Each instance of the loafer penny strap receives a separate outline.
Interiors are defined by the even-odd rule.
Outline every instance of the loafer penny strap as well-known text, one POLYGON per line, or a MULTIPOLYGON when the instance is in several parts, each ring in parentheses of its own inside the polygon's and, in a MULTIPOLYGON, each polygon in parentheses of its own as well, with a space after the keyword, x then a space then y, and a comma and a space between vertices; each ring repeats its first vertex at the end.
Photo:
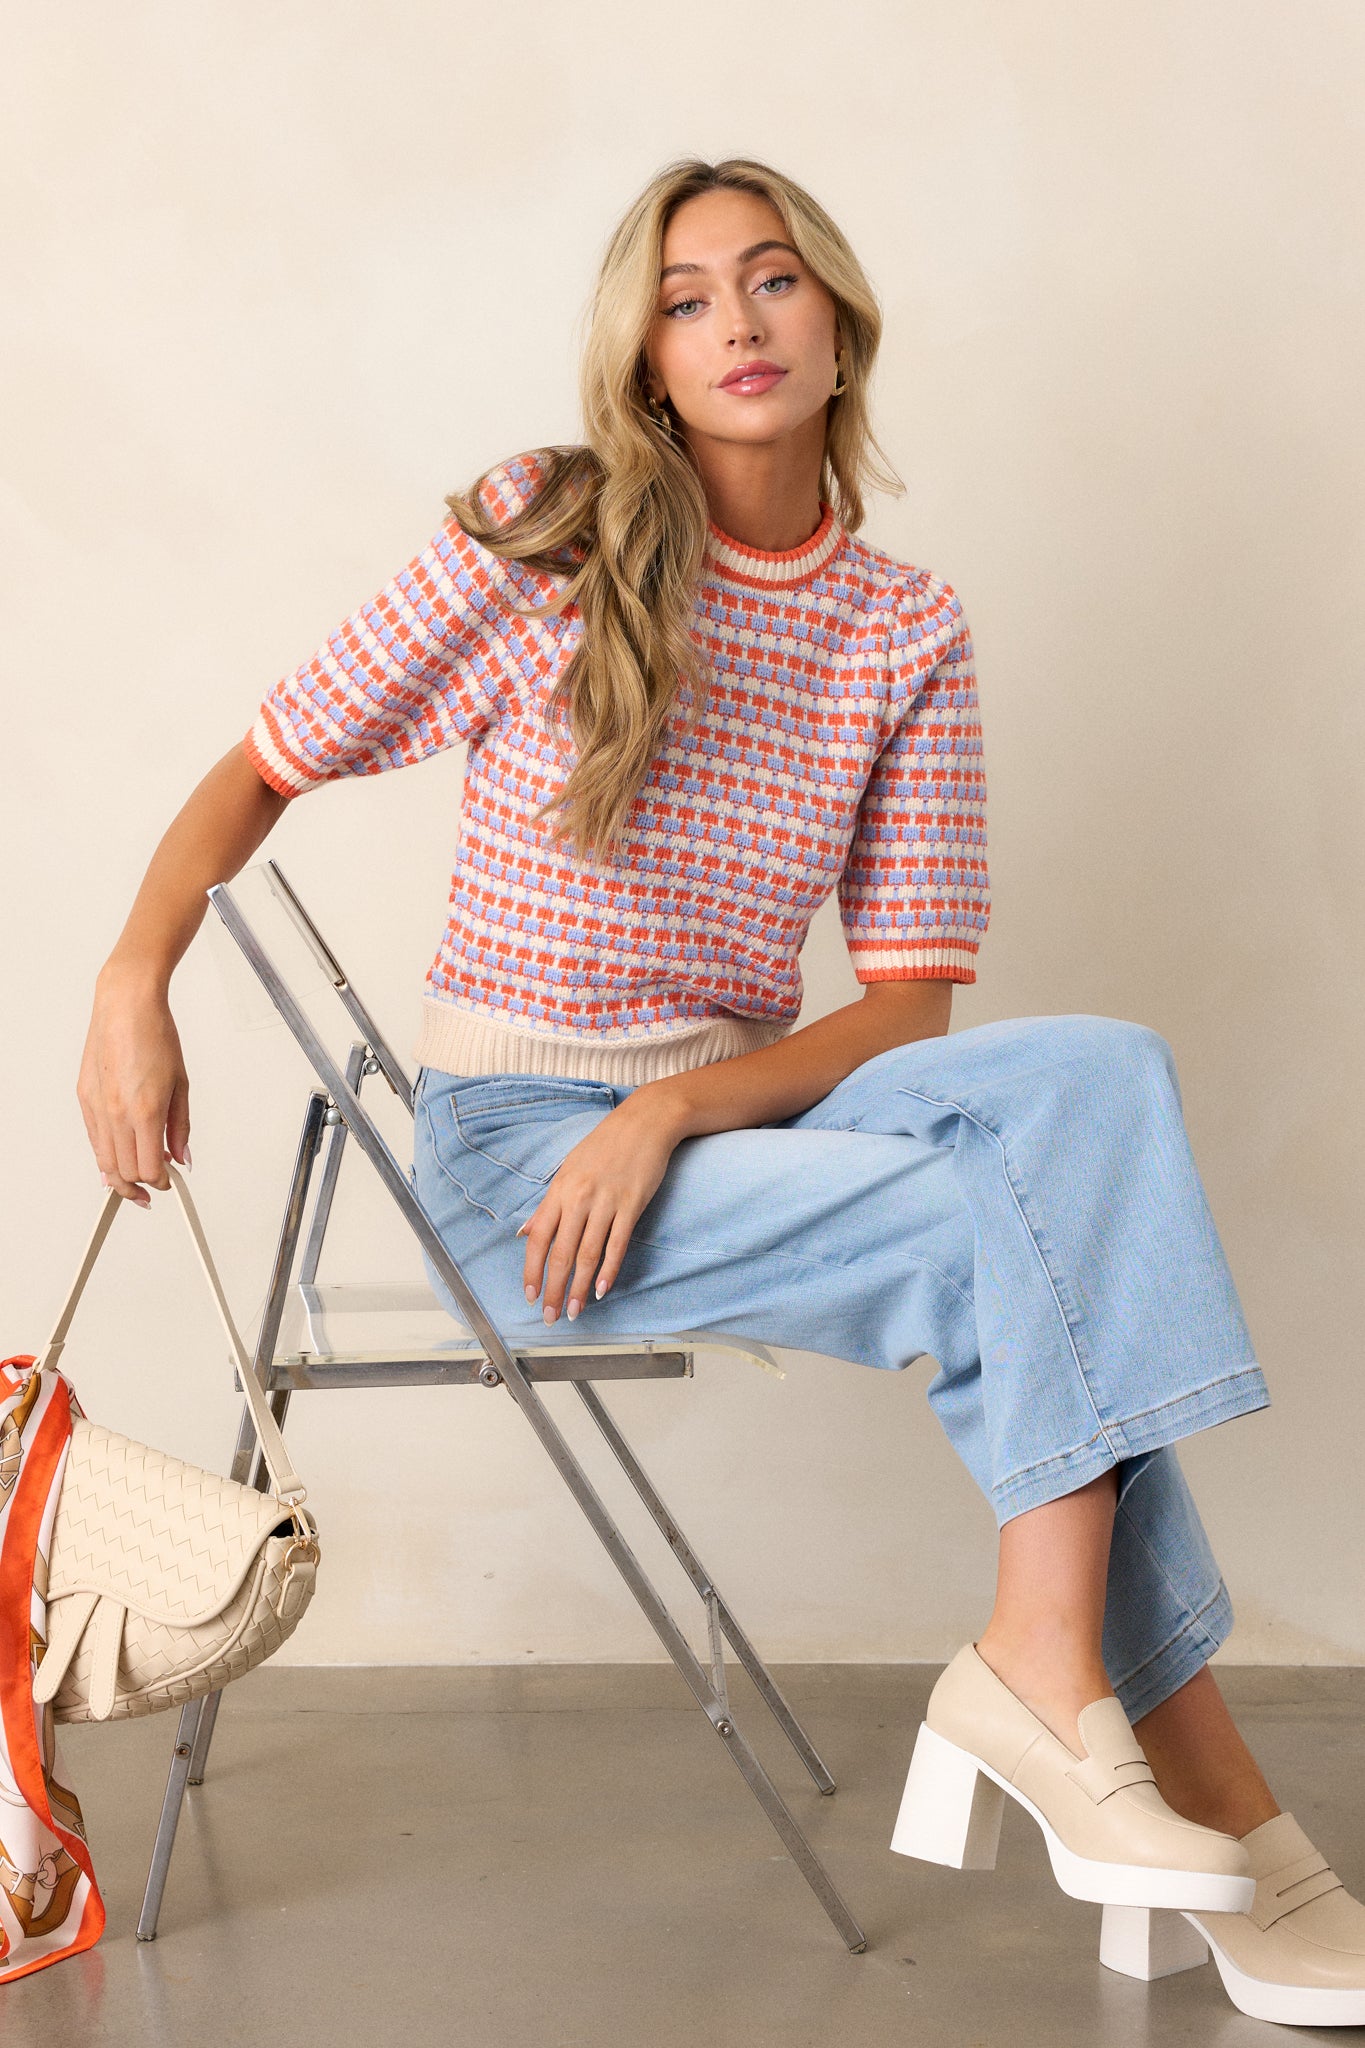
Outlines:
POLYGON ((1263 1932, 1292 1912, 1334 1890, 1345 1887, 1320 1852, 1313 1852, 1260 1879, 1249 1916, 1263 1932))
POLYGON ((1067 1778, 1074 1783, 1097 1805, 1120 1791, 1145 1783, 1155 1783, 1155 1776, 1146 1758, 1140 1755, 1115 1759, 1089 1756, 1066 1771, 1067 1778))

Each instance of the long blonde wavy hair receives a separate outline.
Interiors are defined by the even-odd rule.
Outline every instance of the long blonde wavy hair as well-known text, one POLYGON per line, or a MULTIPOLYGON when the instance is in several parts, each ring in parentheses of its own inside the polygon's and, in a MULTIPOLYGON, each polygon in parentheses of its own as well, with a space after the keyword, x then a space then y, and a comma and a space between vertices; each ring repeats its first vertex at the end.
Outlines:
POLYGON ((572 837, 581 857, 594 863, 612 851, 661 743, 683 684, 691 695, 686 731, 693 732, 704 708, 708 678, 703 649, 689 626, 706 542, 708 507, 683 424, 669 403, 670 438, 646 407, 646 341, 656 315, 665 229, 679 205, 717 188, 750 192, 771 202, 804 262, 835 299, 842 337, 845 392, 829 402, 819 490, 846 528, 854 531, 864 521, 863 485, 899 493, 904 489, 872 433, 867 389, 883 326, 876 293, 843 234, 813 196, 784 174, 754 159, 728 158, 713 164, 690 156, 666 165, 645 187, 610 235, 594 291, 579 372, 584 442, 535 451, 546 476, 532 501, 501 525, 478 499, 489 470, 445 502, 471 536, 494 554, 554 573, 561 585, 546 603, 519 607, 527 617, 549 618, 576 602, 584 624, 579 644, 557 678, 546 708, 551 731, 566 717, 578 758, 558 792, 535 812, 536 823, 558 809, 550 834, 558 844, 572 837))

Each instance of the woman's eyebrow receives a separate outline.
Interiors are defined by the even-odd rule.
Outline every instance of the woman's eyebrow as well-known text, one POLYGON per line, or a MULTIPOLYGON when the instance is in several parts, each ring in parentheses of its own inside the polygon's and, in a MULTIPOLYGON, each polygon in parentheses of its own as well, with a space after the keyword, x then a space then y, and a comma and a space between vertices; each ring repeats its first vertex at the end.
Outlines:
MULTIPOLYGON (((762 254, 772 250, 783 250, 794 256, 799 256, 799 252, 786 242, 778 240, 765 240, 741 251, 736 261, 741 266, 762 254)), ((704 272, 706 266, 689 262, 680 262, 665 266, 660 275, 661 283, 671 275, 677 273, 697 274, 704 272)))

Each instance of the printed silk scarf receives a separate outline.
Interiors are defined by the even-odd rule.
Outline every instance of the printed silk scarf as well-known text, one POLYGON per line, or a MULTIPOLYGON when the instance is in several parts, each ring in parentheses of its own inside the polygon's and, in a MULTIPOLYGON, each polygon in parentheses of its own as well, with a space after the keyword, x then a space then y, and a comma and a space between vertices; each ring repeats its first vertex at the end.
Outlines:
POLYGON ((33 1677, 46 1647, 46 1592, 51 1539, 74 1415, 84 1415, 69 1383, 56 1368, 38 1373, 31 1354, 0 1359, 0 1983, 15 1978, 92 1947, 105 1927, 105 1908, 96 1884, 79 1802, 65 1782, 51 1703, 39 1707, 32 1698, 33 1677))

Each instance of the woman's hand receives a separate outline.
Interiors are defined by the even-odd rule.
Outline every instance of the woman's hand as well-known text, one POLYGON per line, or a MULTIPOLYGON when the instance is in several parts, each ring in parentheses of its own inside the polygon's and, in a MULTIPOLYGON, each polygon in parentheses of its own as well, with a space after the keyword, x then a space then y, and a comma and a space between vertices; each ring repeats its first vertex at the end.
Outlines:
POLYGON ((171 1184, 164 1164, 167 1154, 183 1166, 190 1165, 188 1083, 178 1034, 164 990, 156 984, 121 972, 110 963, 99 977, 77 1088, 87 1133, 105 1184, 145 1208, 151 1204, 147 1186, 167 1191, 171 1184))
POLYGON ((576 1318, 600 1265, 594 1298, 601 1298, 616 1278, 635 1224, 663 1178, 673 1152, 684 1134, 677 1113, 660 1091, 651 1099, 648 1088, 640 1087, 614 1109, 561 1161, 539 1206, 517 1233, 528 1237, 524 1275, 526 1299, 534 1303, 544 1278, 544 1316, 547 1323, 557 1319, 568 1291, 568 1319, 576 1318))

